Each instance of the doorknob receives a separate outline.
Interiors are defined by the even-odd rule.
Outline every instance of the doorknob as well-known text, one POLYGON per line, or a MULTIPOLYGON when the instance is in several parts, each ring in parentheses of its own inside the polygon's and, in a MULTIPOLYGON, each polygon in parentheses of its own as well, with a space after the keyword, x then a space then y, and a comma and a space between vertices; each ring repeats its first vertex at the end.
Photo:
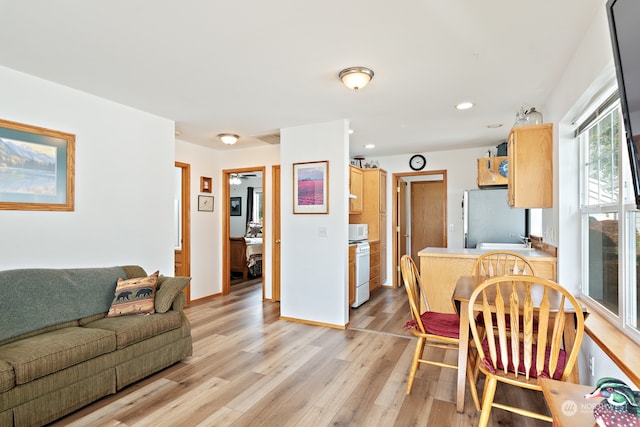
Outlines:
POLYGON ((280 239, 276 239, 275 242, 276 243, 280 243, 281 242, 280 239))

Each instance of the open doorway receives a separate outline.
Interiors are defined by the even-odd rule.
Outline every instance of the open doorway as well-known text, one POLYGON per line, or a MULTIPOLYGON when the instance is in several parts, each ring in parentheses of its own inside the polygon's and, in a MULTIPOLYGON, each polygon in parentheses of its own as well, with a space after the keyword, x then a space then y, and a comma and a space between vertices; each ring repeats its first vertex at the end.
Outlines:
POLYGON ((435 170, 431 171, 396 173, 392 174, 392 182, 395 189, 392 193, 393 197, 392 227, 393 233, 392 249, 393 269, 393 286, 398 286, 402 283, 400 269, 400 258, 405 254, 416 256, 417 252, 425 247, 429 246, 447 247, 447 170, 435 170))
MULTIPOLYGON (((222 254, 223 264, 223 294, 228 294, 231 289, 232 277, 239 277, 244 281, 263 277, 263 268, 265 245, 261 244, 266 231, 264 186, 265 167, 222 170, 223 185, 223 198, 222 202, 223 210, 223 249, 222 254)), ((262 280, 262 292, 264 300, 264 280, 262 280)))
MULTIPOLYGON (((174 199, 174 276, 190 276, 190 196, 190 165, 186 163, 175 162, 174 199)), ((186 303, 190 304, 190 283, 184 290, 186 299, 186 303)))

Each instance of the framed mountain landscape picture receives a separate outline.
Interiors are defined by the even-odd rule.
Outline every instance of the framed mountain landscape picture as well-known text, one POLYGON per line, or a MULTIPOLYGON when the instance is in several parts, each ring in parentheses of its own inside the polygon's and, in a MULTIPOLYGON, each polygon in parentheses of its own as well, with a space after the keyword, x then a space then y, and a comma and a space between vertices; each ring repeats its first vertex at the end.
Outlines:
POLYGON ((13 210, 74 211, 75 135, 63 132, 4 120, 0 120, 0 209, 13 210))
POLYGON ((318 162, 293 163, 293 174, 294 192, 293 197, 294 201, 293 214, 328 214, 328 161, 320 161, 318 162))

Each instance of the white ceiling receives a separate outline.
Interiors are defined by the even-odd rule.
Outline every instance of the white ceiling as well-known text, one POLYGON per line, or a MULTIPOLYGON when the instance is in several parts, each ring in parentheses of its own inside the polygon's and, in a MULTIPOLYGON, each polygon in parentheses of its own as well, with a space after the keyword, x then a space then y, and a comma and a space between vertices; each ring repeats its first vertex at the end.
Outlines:
POLYGON ((21 71, 173 120, 182 140, 222 150, 245 148, 266 143, 255 137, 272 134, 283 128, 348 118, 354 131, 350 141, 350 153, 373 156, 496 145, 505 138, 519 108, 534 106, 543 112, 548 97, 596 12, 605 6, 605 0, 441 0, 329 0, 312 2, 301 0, 19 0, 0 0, 0 65, 21 71), (376 72, 370 85, 355 93, 345 88, 337 78, 338 71, 349 66, 368 66, 376 72), (214 136, 222 132, 238 133, 241 139, 234 147, 226 147, 214 136), (472 110, 458 111, 453 106, 464 99, 476 103, 472 110), (376 149, 364 150, 365 143, 375 143, 376 149), (500 123, 503 127, 491 130, 487 125, 500 123))

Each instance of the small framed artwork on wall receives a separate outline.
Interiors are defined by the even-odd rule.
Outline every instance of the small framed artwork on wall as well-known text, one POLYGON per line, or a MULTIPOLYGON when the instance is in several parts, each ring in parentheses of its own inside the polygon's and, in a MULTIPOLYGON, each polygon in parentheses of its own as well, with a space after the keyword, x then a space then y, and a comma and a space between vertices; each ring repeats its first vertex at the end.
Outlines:
POLYGON ((212 178, 210 177, 206 177, 202 176, 200 180, 200 192, 207 193, 211 193, 212 189, 212 178))
POLYGON ((242 202, 241 201, 241 197, 231 197, 230 200, 230 216, 241 216, 241 206, 242 202))
POLYGON ((214 208, 214 196, 200 195, 198 197, 198 211, 213 212, 214 208))

